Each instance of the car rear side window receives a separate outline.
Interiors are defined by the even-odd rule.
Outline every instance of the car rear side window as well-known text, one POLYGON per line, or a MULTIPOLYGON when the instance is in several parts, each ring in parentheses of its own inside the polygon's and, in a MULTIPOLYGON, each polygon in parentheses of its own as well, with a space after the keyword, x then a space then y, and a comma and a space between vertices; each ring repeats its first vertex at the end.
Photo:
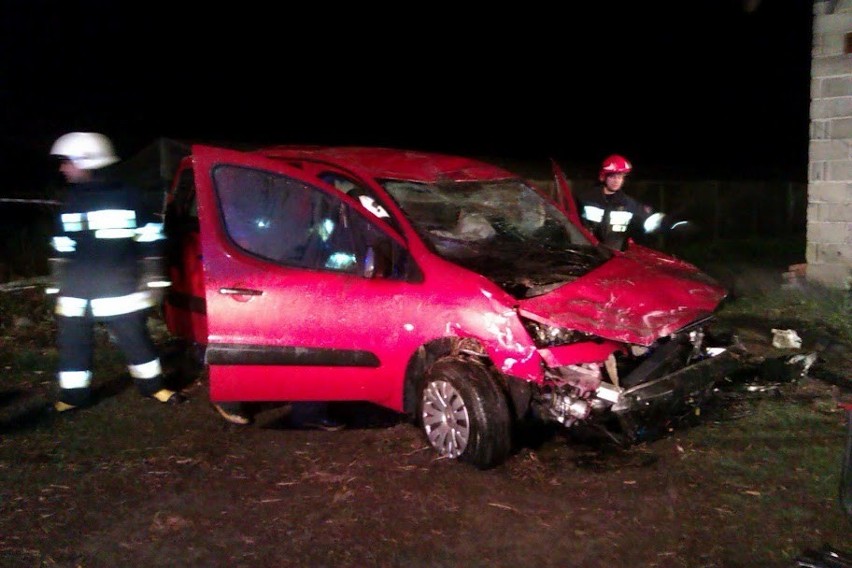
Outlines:
POLYGON ((165 221, 167 228, 178 229, 187 229, 198 230, 198 220, 196 195, 193 171, 190 167, 180 171, 177 183, 170 197, 166 200, 165 215, 165 221))

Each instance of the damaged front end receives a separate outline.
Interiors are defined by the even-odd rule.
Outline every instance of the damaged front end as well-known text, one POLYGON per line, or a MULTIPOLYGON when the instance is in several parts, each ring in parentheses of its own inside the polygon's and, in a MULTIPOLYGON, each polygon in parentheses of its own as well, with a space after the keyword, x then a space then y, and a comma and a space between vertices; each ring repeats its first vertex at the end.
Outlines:
MULTIPOLYGON (((712 392, 715 383, 742 366, 741 353, 736 347, 713 338, 705 331, 708 319, 686 327, 647 346, 625 344, 589 337, 588 347, 602 353, 610 351, 600 363, 564 363, 576 354, 583 344, 541 349, 546 364, 544 381, 532 389, 530 404, 534 416, 545 421, 555 421, 566 426, 593 425, 604 427, 612 434, 618 434, 625 443, 642 440, 646 432, 656 430, 682 416, 696 413, 712 392)), ((526 326, 535 333, 540 333, 540 326, 531 323, 526 326)))

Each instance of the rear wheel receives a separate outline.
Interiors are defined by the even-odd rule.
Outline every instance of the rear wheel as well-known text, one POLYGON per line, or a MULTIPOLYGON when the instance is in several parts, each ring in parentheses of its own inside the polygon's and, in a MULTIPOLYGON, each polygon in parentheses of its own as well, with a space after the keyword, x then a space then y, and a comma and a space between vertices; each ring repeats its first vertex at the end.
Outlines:
POLYGON ((430 446, 441 456, 470 463, 481 469, 493 467, 505 461, 511 450, 511 419, 506 399, 490 373, 481 365, 452 358, 443 358, 432 364, 426 372, 420 399, 420 425, 430 446))

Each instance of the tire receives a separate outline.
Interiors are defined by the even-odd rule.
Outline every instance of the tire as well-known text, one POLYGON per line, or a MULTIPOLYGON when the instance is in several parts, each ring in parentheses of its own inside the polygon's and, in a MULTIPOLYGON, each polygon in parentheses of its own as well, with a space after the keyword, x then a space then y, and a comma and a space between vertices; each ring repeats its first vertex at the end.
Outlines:
POLYGON ((440 456, 469 463, 480 469, 489 469, 504 462, 511 451, 511 419, 506 399, 491 375, 483 366, 448 357, 438 360, 427 369, 419 403, 419 423, 427 442, 440 456))

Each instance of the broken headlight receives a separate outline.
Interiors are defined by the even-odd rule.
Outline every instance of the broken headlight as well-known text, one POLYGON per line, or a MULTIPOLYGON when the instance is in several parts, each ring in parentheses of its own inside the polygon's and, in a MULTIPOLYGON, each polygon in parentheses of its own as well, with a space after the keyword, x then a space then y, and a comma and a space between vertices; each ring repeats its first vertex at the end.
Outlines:
POLYGON ((564 345, 595 340, 596 336, 586 333, 566 328, 551 326, 530 320, 525 318, 521 318, 524 326, 532 339, 535 345, 539 348, 560 346, 564 345))

